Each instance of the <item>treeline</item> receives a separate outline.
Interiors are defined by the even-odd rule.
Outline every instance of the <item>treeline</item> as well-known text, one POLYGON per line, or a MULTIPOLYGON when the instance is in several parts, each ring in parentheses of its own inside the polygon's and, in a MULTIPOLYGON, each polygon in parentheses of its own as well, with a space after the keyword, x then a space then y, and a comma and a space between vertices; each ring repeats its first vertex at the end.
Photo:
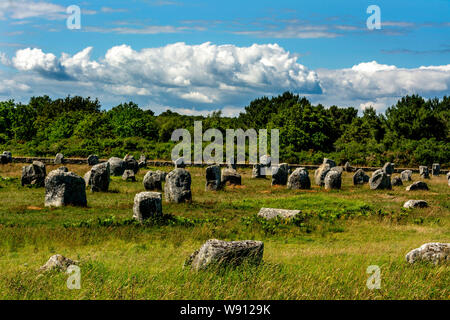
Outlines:
POLYGON ((377 114, 373 108, 366 108, 361 116, 355 108, 325 107, 321 105, 313 105, 305 98, 287 92, 279 96, 271 98, 265 97, 253 100, 237 118, 224 117, 219 111, 206 116, 189 116, 167 111, 157 116, 150 110, 143 110, 132 102, 121 104, 107 111, 101 109, 100 101, 76 96, 53 100, 46 96, 31 98, 28 104, 16 103, 12 100, 0 102, 0 149, 12 151, 15 155, 52 156, 58 152, 71 156, 85 157, 92 153, 103 157, 123 156, 127 153, 139 154, 143 152, 152 159, 169 159, 174 143, 170 141, 174 129, 183 128, 193 131, 194 121, 202 121, 204 131, 210 128, 217 128, 225 134, 225 129, 280 129, 280 157, 282 162, 319 164, 323 157, 330 157, 341 163, 348 161, 356 165, 379 166, 388 161, 404 166, 431 165, 434 161, 449 166, 450 152, 449 139, 450 97, 426 100, 416 95, 403 97, 383 114, 377 114))

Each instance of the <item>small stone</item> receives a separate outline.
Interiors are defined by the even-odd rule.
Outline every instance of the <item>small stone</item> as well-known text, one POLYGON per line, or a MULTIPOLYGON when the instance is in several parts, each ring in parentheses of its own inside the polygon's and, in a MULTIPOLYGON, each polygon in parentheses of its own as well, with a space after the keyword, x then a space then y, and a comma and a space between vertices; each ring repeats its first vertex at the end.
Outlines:
POLYGON ((436 163, 435 162, 432 166, 432 175, 435 176, 439 176, 440 174, 440 164, 436 163))
POLYGON ((221 182, 223 186, 226 185, 241 185, 242 181, 241 175, 234 169, 229 168, 226 168, 222 169, 221 177, 222 181, 221 182))
POLYGON ((429 189, 428 185, 424 182, 420 181, 418 181, 414 183, 406 188, 406 191, 423 190, 429 190, 429 189))
POLYGON ((402 206, 405 208, 424 208, 428 207, 428 203, 426 201, 422 200, 409 200, 402 206))
POLYGON ((131 170, 136 174, 138 173, 139 169, 139 165, 138 163, 132 155, 127 154, 124 158, 123 160, 125 163, 125 170, 131 170))
POLYGON ((252 170, 252 178, 256 178, 256 179, 260 178, 264 178, 265 176, 263 175, 261 171, 262 165, 260 164, 254 164, 252 170))
POLYGON ((63 164, 64 162, 64 155, 60 153, 56 154, 54 161, 55 166, 56 165, 59 164, 63 164))
POLYGON ((93 166, 90 171, 85 174, 84 178, 86 186, 88 186, 91 188, 91 192, 108 192, 110 183, 110 166, 109 162, 105 162, 93 166))
POLYGON ((44 272, 52 270, 65 271, 72 265, 77 265, 79 261, 75 261, 58 254, 55 255, 51 256, 44 266, 43 265, 40 269, 41 272, 44 272))
POLYGON ((323 159, 323 164, 327 164, 330 165, 330 168, 336 167, 336 162, 333 160, 326 158, 323 159))
POLYGON ((356 185, 362 185, 369 182, 370 178, 364 171, 363 169, 358 169, 353 176, 353 184, 356 185))
POLYGON ((287 188, 290 189, 296 190, 301 189, 310 189, 311 187, 311 182, 310 180, 308 171, 304 168, 298 168, 289 176, 287 184, 287 188))
POLYGON ((324 186, 324 181, 327 174, 331 169, 331 167, 329 163, 324 163, 316 170, 314 176, 316 185, 320 186, 324 186))
POLYGON ((99 159, 97 155, 89 155, 87 159, 87 162, 89 166, 93 166, 98 164, 99 163, 99 159))
POLYGON ((145 190, 151 190, 149 191, 158 190, 162 190, 162 183, 165 179, 165 175, 160 171, 155 171, 157 172, 152 171, 148 171, 144 177, 143 182, 143 183, 145 190))
POLYGON ((125 161, 117 157, 113 157, 109 159, 108 162, 110 165, 110 171, 112 176, 122 176, 124 172, 127 168, 125 161))
POLYGON ((450 262, 450 243, 427 243, 418 248, 411 251, 405 257, 407 262, 412 264, 421 261, 428 261, 437 264, 446 262, 450 262))
POLYGON ((186 168, 186 163, 184 159, 185 158, 180 158, 174 161, 174 163, 175 169, 180 168, 186 168))
POLYGON ((392 180, 392 186, 403 186, 403 183, 401 177, 394 177, 392 180))
POLYGON ((385 172, 388 175, 392 175, 394 172, 394 166, 396 166, 392 163, 389 162, 385 163, 385 164, 382 169, 384 173, 385 172))
POLYGON ((406 170, 401 172, 400 176, 403 182, 413 181, 412 180, 412 176, 413 172, 410 170, 406 170))
POLYGON ((125 170, 123 175, 122 176, 122 180, 132 182, 136 182, 136 179, 135 174, 133 170, 125 170))
POLYGON ((141 222, 150 218, 159 217, 157 216, 162 216, 162 194, 155 192, 141 192, 136 195, 134 199, 133 214, 133 218, 141 222))
POLYGON ((22 186, 29 185, 34 185, 38 187, 44 187, 45 184, 46 170, 45 164, 39 161, 34 161, 31 165, 22 167, 22 171, 21 184, 22 186))
POLYGON ((63 172, 69 172, 69 169, 65 166, 61 166, 63 167, 60 167, 56 170, 59 170, 63 172))
POLYGON ((258 214, 258 216, 262 217, 268 220, 270 220, 278 217, 284 219, 288 219, 293 218, 298 214, 302 212, 299 210, 289 210, 283 209, 265 208, 261 208, 258 214))
POLYGON ((205 190, 208 191, 216 191, 220 189, 221 187, 221 170, 219 166, 217 165, 213 165, 215 166, 210 166, 206 168, 206 181, 205 190))
POLYGON ((419 169, 420 176, 425 179, 429 179, 430 178, 429 173, 428 167, 424 166, 420 166, 419 169))
POLYGON ((289 165, 285 163, 283 164, 278 165, 280 166, 272 167, 272 186, 275 185, 286 185, 287 183, 289 172, 289 165))

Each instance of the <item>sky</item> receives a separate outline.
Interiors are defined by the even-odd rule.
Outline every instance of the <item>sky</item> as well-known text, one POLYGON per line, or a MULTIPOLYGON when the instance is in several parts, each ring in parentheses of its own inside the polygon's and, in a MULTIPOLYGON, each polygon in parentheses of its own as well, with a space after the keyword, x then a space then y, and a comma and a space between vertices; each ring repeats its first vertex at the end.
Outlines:
POLYGON ((129 100, 158 114, 168 109, 184 114, 206 114, 220 109, 225 116, 236 115, 256 97, 277 95, 289 91, 307 97, 313 104, 334 105, 363 109, 371 105, 381 113, 406 94, 419 94, 428 98, 450 96, 450 0, 408 1, 355 0, 337 1, 265 0, 229 1, 133 0, 60 1, 48 0, 0 0, 0 100, 12 99, 25 103, 33 96, 48 95, 53 98, 79 95, 99 99, 105 110, 129 100), (74 5, 80 8, 80 28, 69 28, 76 20, 68 7, 74 5), (379 8, 380 28, 368 28, 375 22, 373 10, 367 9, 374 5, 379 8))

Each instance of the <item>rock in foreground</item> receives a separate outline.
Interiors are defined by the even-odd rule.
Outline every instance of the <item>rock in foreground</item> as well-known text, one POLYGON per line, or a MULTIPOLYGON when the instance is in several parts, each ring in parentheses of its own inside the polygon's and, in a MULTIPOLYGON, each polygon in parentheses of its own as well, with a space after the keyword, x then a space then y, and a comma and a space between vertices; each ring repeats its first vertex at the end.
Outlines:
POLYGON ((85 180, 81 177, 72 172, 64 172, 59 170, 51 171, 45 180, 45 206, 52 206, 57 207, 69 205, 78 206, 87 206, 87 202, 85 186, 85 180))
POLYGON ((133 213, 133 218, 141 222, 147 219, 159 216, 162 216, 162 197, 161 193, 153 192, 141 192, 135 196, 134 200, 133 213))
POLYGON ((38 187, 44 187, 45 184, 46 170, 45 164, 39 161, 34 161, 31 165, 22 167, 22 171, 21 184, 22 186, 29 185, 34 185, 38 187))
POLYGON ((172 171, 167 175, 164 189, 166 201, 175 203, 188 202, 192 201, 191 184, 191 175, 186 169, 179 168, 172 171))
POLYGON ((424 208, 428 207, 428 203, 426 201, 422 200, 409 200, 402 206, 405 208, 424 208))
POLYGON ((246 262, 258 265, 262 261, 264 249, 264 244, 260 241, 244 240, 246 241, 236 241, 228 242, 214 239, 212 240, 208 240, 200 249, 196 251, 189 257, 185 263, 185 266, 190 266, 195 270, 202 270, 212 265, 231 266, 236 266, 246 262))
POLYGON ((406 261, 412 264, 421 261, 429 261, 435 264, 446 262, 450 262, 450 243, 427 243, 418 248, 411 251, 406 255, 406 261))
POLYGON ((425 182, 419 181, 416 182, 406 188, 406 191, 425 190, 429 190, 428 186, 425 182))
POLYGON ((46 264, 41 267, 40 271, 46 272, 45 271, 55 270, 62 271, 66 271, 69 266, 78 264, 78 262, 65 257, 59 254, 57 254, 50 257, 46 264))
POLYGON ((289 219, 294 217, 302 211, 298 210, 289 210, 283 209, 265 208, 261 208, 258 214, 258 216, 259 216, 268 220, 274 219, 278 217, 284 219, 289 219))

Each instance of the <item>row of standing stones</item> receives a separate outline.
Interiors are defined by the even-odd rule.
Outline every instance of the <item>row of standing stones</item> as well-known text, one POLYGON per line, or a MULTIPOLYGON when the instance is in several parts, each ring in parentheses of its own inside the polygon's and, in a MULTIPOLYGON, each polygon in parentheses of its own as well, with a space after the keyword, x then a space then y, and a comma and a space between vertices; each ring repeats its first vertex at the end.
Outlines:
MULTIPOLYGON (((110 176, 120 176, 127 181, 136 181, 135 176, 139 169, 146 166, 146 158, 142 155, 138 162, 133 157, 128 155, 123 159, 114 157, 101 164, 97 155, 88 156, 88 162, 92 167, 83 178, 63 167, 46 174, 46 168, 42 162, 34 161, 31 165, 23 167, 21 185, 34 185, 45 188, 45 205, 58 207, 67 205, 80 206, 87 206, 86 187, 90 188, 91 192, 105 192, 109 191, 110 176)), ((162 204, 162 194, 154 191, 162 191, 164 182, 165 201, 177 203, 192 201, 190 173, 185 169, 185 161, 181 158, 174 162, 176 168, 168 174, 161 171, 148 171, 142 181, 146 192, 137 193, 134 199, 133 218, 141 222, 145 220, 163 215, 162 204)), ((185 261, 184 266, 189 266, 196 270, 202 270, 211 265, 224 264, 238 265, 244 263, 261 264, 264 248, 263 242, 250 240, 229 242, 213 239, 208 241, 185 261)), ((290 189, 311 189, 311 182, 306 168, 298 168, 292 172, 287 163, 272 167, 270 156, 262 156, 259 164, 253 166, 252 178, 265 178, 264 171, 272 173, 272 185, 285 185, 290 189)), ((361 168, 353 174, 353 185, 369 183, 371 190, 388 189, 412 180, 412 173, 409 169, 401 172, 400 176, 391 179, 394 169, 394 164, 386 163, 383 168, 375 171, 370 178, 361 168)), ((343 167, 338 167, 332 159, 324 159, 322 164, 314 173, 314 183, 328 190, 341 188, 343 171, 354 172, 353 168, 348 163, 343 167)), ((221 170, 220 166, 213 165, 206 168, 206 191, 218 191, 226 185, 241 185, 242 179, 235 166, 231 165, 221 170)), ((429 261, 436 263, 449 261, 450 243, 428 243, 406 254, 406 262, 429 261)), ((300 210, 291 210, 268 208, 262 208, 257 215, 266 219, 291 219, 301 212, 300 210)), ((69 265, 79 263, 59 255, 53 255, 40 270, 60 269, 65 270, 69 265)), ((407 208, 428 207, 424 200, 410 200, 403 205, 407 208)), ((426 183, 419 181, 408 186, 406 190, 428 190, 426 183)), ((428 168, 420 166, 420 176, 425 179, 429 178, 428 168)), ((64 156, 59 153, 55 158, 54 164, 64 164, 64 156)), ((439 175, 439 165, 433 165, 433 175, 439 175)), ((12 158, 11 153, 5 152, 1 156, 12 158)), ((450 172, 447 176, 450 185, 450 172)))

